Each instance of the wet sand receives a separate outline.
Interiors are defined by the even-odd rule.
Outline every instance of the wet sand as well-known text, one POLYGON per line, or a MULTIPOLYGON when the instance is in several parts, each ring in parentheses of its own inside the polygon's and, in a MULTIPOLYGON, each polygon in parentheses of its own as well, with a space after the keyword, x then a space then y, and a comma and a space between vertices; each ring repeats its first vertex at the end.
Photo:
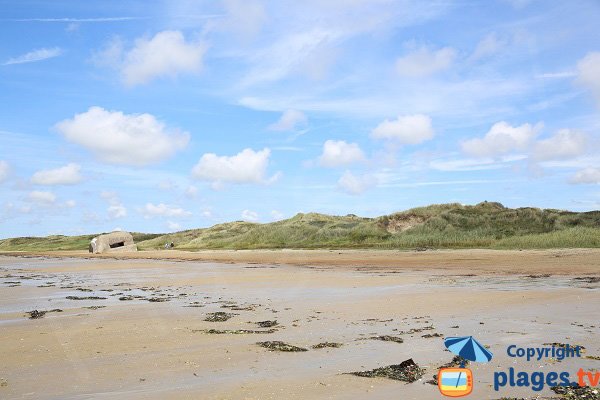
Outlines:
POLYGON ((553 396, 549 390, 534 392, 529 388, 511 388, 496 393, 491 388, 493 372, 512 366, 520 370, 548 372, 598 368, 598 361, 591 359, 544 360, 530 363, 505 355, 509 344, 530 347, 553 341, 586 346, 586 355, 600 356, 598 309, 600 302, 600 253, 595 250, 568 250, 509 252, 478 250, 439 252, 315 251, 289 251, 187 253, 175 251, 149 252, 85 259, 86 253, 45 254, 41 257, 0 257, 0 398, 14 399, 366 399, 441 399, 437 387, 426 383, 453 355, 443 349, 443 336, 473 335, 495 354, 490 364, 471 365, 475 378, 474 399, 498 399, 505 396, 553 396), (345 374, 399 363, 410 358, 426 370, 422 379, 411 384, 384 378, 366 378, 345 374), (273 352, 258 346, 256 342, 278 340, 310 350, 296 353, 273 352), (203 320, 214 311, 235 314, 224 323, 203 320), (62 309, 31 320, 26 312, 34 310, 62 309), (210 334, 210 329, 258 331, 262 333, 210 334), (342 343, 340 348, 311 349, 313 345, 326 341, 342 343), (403 343, 369 339, 383 334, 403 338, 403 343), (260 328, 255 322, 277 320, 273 328, 260 328), (92 296, 101 299, 82 300, 72 299, 92 296), (422 337, 439 332, 442 337, 422 337))
POLYGON ((117 259, 138 259, 217 262, 222 263, 253 263, 298 265, 302 266, 313 265, 348 267, 373 267, 390 268, 394 270, 422 268, 451 269, 456 273, 463 272, 470 273, 489 272, 521 274, 584 274, 600 272, 600 249, 507 250, 470 249, 458 250, 436 250, 418 251, 396 250, 310 250, 292 249, 270 250, 218 250, 182 251, 173 249, 120 253, 91 254, 86 251, 0 252, 0 256, 39 257, 52 258, 117 259))

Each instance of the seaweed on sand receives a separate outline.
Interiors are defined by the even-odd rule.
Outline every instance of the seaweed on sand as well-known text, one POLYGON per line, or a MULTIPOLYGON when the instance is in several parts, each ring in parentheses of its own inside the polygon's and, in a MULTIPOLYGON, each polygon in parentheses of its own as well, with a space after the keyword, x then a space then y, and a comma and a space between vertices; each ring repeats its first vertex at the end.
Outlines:
POLYGON ((270 328, 278 325, 278 324, 277 320, 267 320, 263 321, 256 322, 256 323, 259 327, 266 328, 270 328))
POLYGON ((433 325, 429 325, 422 328, 413 328, 407 331, 400 331, 396 332, 400 335, 411 334, 422 332, 422 331, 433 330, 435 329, 433 325))
POLYGON ((600 391, 597 387, 585 386, 573 385, 575 386, 555 386, 550 388, 551 390, 560 395, 565 399, 576 400, 584 399, 587 400, 600 400, 600 391))
POLYGON ((311 346, 313 349, 332 348, 339 348, 343 346, 343 344, 342 343, 332 342, 323 342, 315 345, 311 346))
POLYGON ((383 377, 391 379, 403 381, 409 383, 411 383, 421 378, 424 373, 424 369, 420 368, 412 359, 408 359, 399 364, 391 365, 384 367, 377 368, 372 370, 365 371, 351 372, 350 374, 363 377, 383 377))
POLYGON ((55 312, 61 312, 64 310, 58 309, 54 309, 47 311, 43 311, 33 310, 26 313, 29 314, 29 319, 36 319, 43 318, 46 313, 55 312))
POLYGON ((427 334, 421 336, 424 338, 428 338, 443 337, 443 334, 439 333, 435 333, 431 334, 427 334))
POLYGON ((106 297, 90 296, 67 296, 66 299, 73 300, 104 300, 108 299, 106 297))
POLYGON ((387 335, 383 335, 379 336, 376 336, 368 338, 372 340, 389 341, 397 343, 403 343, 404 341, 403 339, 397 336, 387 335))
POLYGON ((257 342, 258 345, 273 351, 290 352, 303 352, 308 351, 308 349, 288 344, 281 341, 267 341, 263 342, 257 342))
POLYGON ((208 313, 206 319, 205 317, 204 321, 213 322, 224 322, 230 319, 236 315, 237 314, 222 312, 215 312, 213 313, 208 313))
POLYGON ((262 330, 248 330, 246 329, 230 330, 208 329, 201 330, 192 330, 193 334, 198 332, 208 334, 270 334, 278 331, 276 329, 262 330))

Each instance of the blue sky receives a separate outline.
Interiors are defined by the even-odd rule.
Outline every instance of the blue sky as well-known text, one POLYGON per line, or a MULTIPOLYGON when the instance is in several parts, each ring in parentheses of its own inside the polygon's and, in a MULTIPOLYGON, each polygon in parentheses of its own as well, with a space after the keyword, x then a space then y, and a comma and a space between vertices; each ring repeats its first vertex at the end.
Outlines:
POLYGON ((92 233, 119 228, 134 231, 161 232, 200 227, 233 220, 269 222, 304 212, 374 216, 432 203, 498 201, 506 205, 579 210, 600 209, 600 39, 596 22, 600 20, 600 3, 592 0, 572 2, 523 0, 489 1, 344 0, 270 1, 252 0, 88 1, 60 0, 49 2, 24 0, 0 2, 0 237, 92 233))

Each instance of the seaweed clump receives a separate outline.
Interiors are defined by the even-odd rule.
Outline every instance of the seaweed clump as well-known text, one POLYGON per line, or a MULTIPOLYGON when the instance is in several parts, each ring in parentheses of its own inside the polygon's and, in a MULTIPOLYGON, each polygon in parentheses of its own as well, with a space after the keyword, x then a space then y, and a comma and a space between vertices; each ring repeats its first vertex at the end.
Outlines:
POLYGON ((106 297, 90 296, 67 296, 66 299, 73 300, 104 300, 108 299, 106 297))
POLYGON ((193 333, 199 332, 207 334, 269 334, 273 333, 277 331, 276 329, 262 330, 249 330, 245 329, 231 330, 209 329, 202 330, 192 330, 193 333))
POLYGON ((263 342, 258 342, 257 344, 262 347, 266 348, 273 351, 292 352, 303 352, 308 351, 308 349, 288 344, 281 341, 267 341, 263 342))
POLYGON ((255 323, 260 327, 265 328, 270 328, 278 325, 278 324, 277 320, 268 320, 264 321, 260 321, 255 323))
POLYGON ((313 349, 332 348, 339 348, 343 346, 343 344, 342 343, 332 342, 323 342, 315 345, 311 346, 313 349))
POLYGON ((208 313, 206 319, 205 317, 204 321, 213 322, 224 322, 230 319, 236 315, 237 314, 222 312, 215 312, 213 313, 208 313))
POLYGON ((384 367, 377 368, 372 370, 353 372, 349 374, 364 377, 382 377, 411 383, 421 378, 424 374, 424 370, 415 363, 412 359, 408 359, 399 364, 391 365, 384 367))
POLYGON ((600 392, 597 387, 583 386, 579 386, 578 384, 571 386, 556 386, 549 388, 554 392, 564 397, 564 399, 577 400, 583 399, 588 400, 600 400, 600 392))
POLYGON ((385 335, 380 335, 382 336, 378 336, 370 337, 371 341, 372 340, 389 341, 397 343, 403 343, 404 341, 403 339, 397 336, 385 335))
POLYGON ((26 313, 29 314, 29 319, 38 319, 43 318, 46 313, 53 312, 61 312, 64 310, 58 309, 51 309, 53 310, 45 311, 33 310, 26 313))

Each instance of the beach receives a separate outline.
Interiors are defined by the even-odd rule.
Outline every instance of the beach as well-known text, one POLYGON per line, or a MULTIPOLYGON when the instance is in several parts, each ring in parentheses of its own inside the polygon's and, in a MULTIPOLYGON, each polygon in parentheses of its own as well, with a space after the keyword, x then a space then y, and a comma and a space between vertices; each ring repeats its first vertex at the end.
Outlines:
POLYGON ((417 251, 339 250, 158 251, 93 255, 84 252, 4 253, 0 259, 0 399, 37 399, 197 399, 440 399, 438 388, 430 382, 440 366, 452 360, 453 355, 444 348, 443 337, 473 335, 495 355, 490 363, 470 365, 475 381, 472 399, 495 399, 511 397, 557 396, 547 387, 536 393, 529 387, 507 387, 493 391, 493 373, 513 367, 523 371, 570 371, 598 369, 600 346, 597 309, 600 302, 600 250, 581 249, 507 251, 479 250, 417 251), (585 346, 583 357, 562 360, 548 359, 533 361, 509 357, 505 351, 510 344, 523 347, 542 346, 545 342, 585 346), (350 374, 396 364, 411 358, 423 371, 423 376, 411 383, 380 377, 369 378, 350 374), (274 351, 256 343, 280 341, 307 351, 288 352, 274 351), (33 310, 46 311, 44 315, 27 314, 33 310))

